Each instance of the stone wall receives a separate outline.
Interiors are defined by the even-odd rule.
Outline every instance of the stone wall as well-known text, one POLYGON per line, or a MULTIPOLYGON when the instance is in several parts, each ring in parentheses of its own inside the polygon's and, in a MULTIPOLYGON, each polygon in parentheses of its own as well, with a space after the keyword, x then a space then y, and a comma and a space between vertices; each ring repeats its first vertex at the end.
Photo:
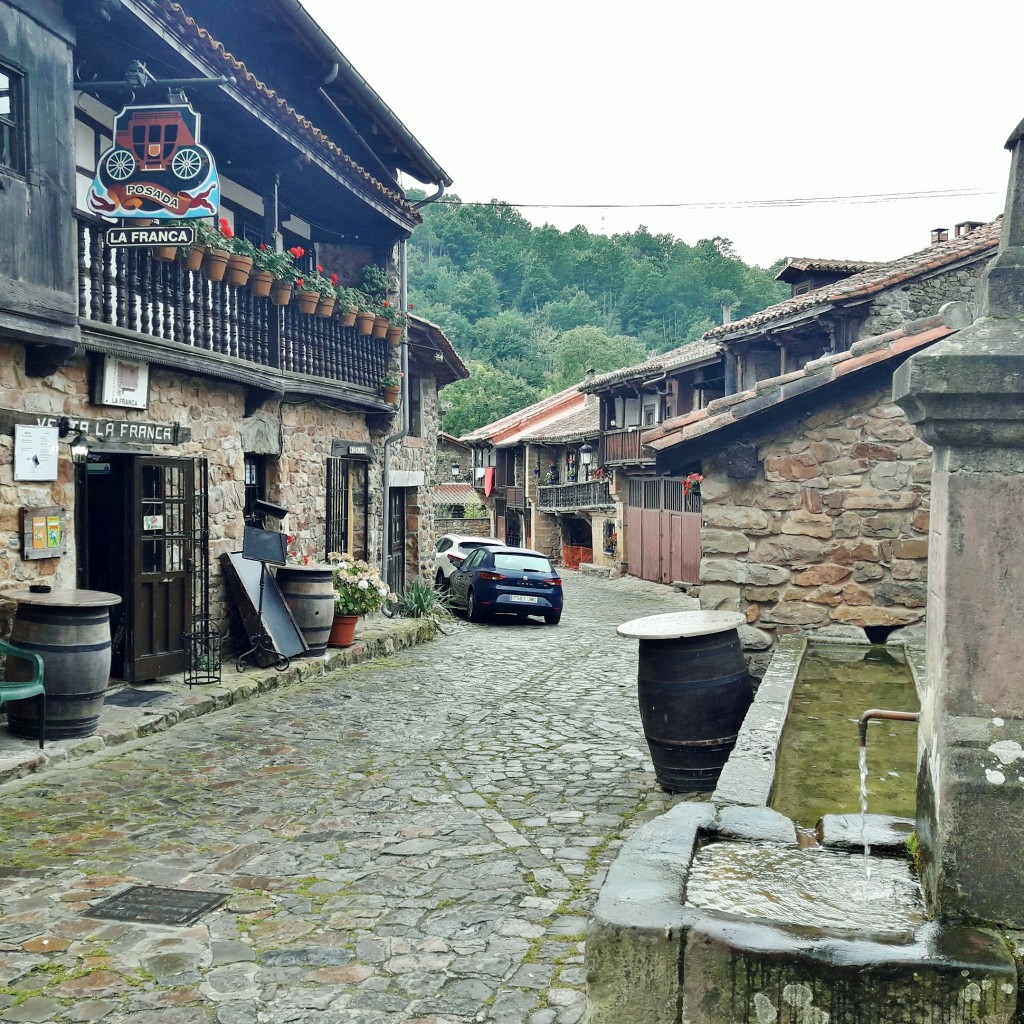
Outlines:
POLYGON ((974 263, 913 281, 901 287, 886 289, 872 302, 870 314, 858 331, 859 338, 869 338, 898 328, 909 320, 932 315, 948 302, 962 301, 974 308, 980 275, 993 254, 987 249, 974 263))
POLYGON ((702 608, 739 610, 747 617, 742 639, 755 675, 761 675, 779 636, 798 631, 826 631, 863 640, 868 633, 920 622, 925 614, 931 451, 881 387, 869 395, 850 399, 754 440, 758 447, 759 473, 754 480, 730 480, 724 472, 728 451, 705 461, 700 599, 702 608))

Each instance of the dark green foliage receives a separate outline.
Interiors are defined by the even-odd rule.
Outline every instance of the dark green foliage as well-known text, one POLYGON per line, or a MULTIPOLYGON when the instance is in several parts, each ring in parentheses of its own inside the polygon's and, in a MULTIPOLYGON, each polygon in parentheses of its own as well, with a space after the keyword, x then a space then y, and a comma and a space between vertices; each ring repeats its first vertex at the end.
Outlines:
POLYGON ((765 270, 743 264, 727 238, 702 239, 692 247, 668 234, 653 234, 645 227, 610 237, 592 234, 580 225, 565 233, 551 226, 534 227, 511 206, 496 201, 492 206, 463 205, 457 196, 421 208, 425 221, 410 240, 410 290, 416 312, 441 326, 463 357, 475 362, 472 379, 448 386, 441 397, 450 406, 442 426, 449 433, 462 434, 581 380, 588 366, 601 372, 625 366, 693 341, 722 320, 723 305, 729 306, 734 320, 786 298, 789 289, 773 280, 782 263, 765 270))

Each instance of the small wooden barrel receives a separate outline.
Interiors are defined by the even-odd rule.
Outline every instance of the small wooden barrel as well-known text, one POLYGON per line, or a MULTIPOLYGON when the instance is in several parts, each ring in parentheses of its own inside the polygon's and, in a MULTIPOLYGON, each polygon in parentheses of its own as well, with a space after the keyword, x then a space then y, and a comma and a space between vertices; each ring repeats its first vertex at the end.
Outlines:
POLYGON ((325 565, 295 566, 278 566, 276 573, 277 584, 308 647, 304 656, 320 656, 325 654, 334 616, 335 596, 333 586, 333 574, 330 567, 325 565))
MULTIPOLYGON (((108 607, 53 607, 19 604, 12 629, 11 642, 17 646, 40 655, 44 662, 44 686, 47 694, 45 739, 56 739, 90 736, 97 730, 109 678, 111 659, 111 639, 108 607)), ((9 704, 8 719, 9 732, 22 737, 35 738, 38 734, 37 702, 27 700, 9 704)), ((8 679, 19 680, 29 679, 27 663, 12 660, 7 664, 8 679)))
POLYGON ((658 784, 669 792, 712 791, 736 741, 737 734, 752 699, 752 689, 736 626, 743 617, 722 612, 683 612, 637 620, 619 628, 620 634, 639 637, 638 698, 641 718, 658 784))

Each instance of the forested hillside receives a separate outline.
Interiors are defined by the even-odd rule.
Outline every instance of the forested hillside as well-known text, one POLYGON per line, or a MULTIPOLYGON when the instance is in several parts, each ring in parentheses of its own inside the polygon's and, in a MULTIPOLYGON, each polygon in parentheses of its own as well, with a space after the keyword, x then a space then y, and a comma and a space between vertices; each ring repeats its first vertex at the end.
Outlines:
POLYGON ((473 371, 470 379, 448 386, 442 394, 445 430, 457 436, 581 380, 588 366, 601 372, 633 364, 657 353, 681 346, 722 321, 722 306, 731 306, 733 318, 750 314, 785 297, 789 290, 772 279, 779 268, 750 268, 736 257, 727 238, 706 239, 691 247, 670 235, 652 235, 645 227, 612 237, 592 234, 580 226, 564 233, 550 226, 534 227, 512 207, 501 203, 490 206, 463 205, 455 195, 423 208, 424 223, 414 233, 409 248, 409 288, 416 313, 440 325, 473 371))

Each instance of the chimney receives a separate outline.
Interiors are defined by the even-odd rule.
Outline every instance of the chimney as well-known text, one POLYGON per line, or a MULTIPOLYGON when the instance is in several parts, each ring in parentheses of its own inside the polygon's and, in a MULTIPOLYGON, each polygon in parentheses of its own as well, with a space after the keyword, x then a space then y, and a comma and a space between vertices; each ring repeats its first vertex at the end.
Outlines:
POLYGON ((979 227, 983 226, 983 222, 971 221, 965 221, 955 224, 955 238, 960 238, 979 227))
POLYGON ((722 324, 725 325, 731 323, 732 319, 732 304, 723 303, 721 306, 722 312, 722 324))
POLYGON ((949 236, 948 228, 944 227, 933 228, 931 232, 931 244, 935 244, 947 241, 949 236))

